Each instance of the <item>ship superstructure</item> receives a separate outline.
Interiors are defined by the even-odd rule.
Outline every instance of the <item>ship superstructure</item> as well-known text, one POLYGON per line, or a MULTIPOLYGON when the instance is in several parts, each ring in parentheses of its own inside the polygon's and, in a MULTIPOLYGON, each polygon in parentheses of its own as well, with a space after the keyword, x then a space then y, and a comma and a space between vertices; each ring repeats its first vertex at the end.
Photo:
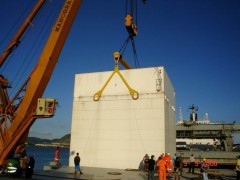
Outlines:
MULTIPOLYGON (((239 154, 239 152, 233 152, 233 133, 240 132, 240 124, 234 123, 236 122, 230 123, 211 123, 208 118, 208 113, 203 120, 197 120, 197 114, 198 108, 192 104, 189 109, 191 110, 190 119, 186 120, 180 119, 176 125, 176 140, 177 144, 181 144, 186 143, 185 150, 181 145, 181 150, 177 148, 177 152, 183 156, 181 157, 189 158, 192 153, 200 160, 204 157, 210 160, 214 160, 218 164, 231 165, 235 164, 236 158, 239 154)), ((179 117, 182 117, 181 112, 179 117)))

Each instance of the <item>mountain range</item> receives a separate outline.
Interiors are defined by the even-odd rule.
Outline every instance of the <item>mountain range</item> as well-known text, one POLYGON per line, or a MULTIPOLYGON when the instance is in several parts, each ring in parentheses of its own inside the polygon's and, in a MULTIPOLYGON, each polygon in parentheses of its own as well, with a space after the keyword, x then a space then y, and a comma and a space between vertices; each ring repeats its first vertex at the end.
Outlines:
POLYGON ((43 139, 35 137, 28 137, 27 142, 29 145, 42 144, 51 144, 55 143, 70 144, 70 142, 71 134, 67 134, 65 135, 59 139, 51 139, 53 140, 47 139, 43 139))

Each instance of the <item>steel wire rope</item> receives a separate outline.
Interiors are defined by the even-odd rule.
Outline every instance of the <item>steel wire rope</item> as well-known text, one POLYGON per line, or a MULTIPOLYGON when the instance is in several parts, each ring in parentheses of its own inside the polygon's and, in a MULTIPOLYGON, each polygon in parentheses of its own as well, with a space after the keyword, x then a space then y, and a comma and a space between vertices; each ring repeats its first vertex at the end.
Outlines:
POLYGON ((125 15, 129 15, 127 14, 133 15, 133 0, 126 0, 125 4, 126 2, 125 7, 125 15), (128 1, 130 1, 129 4, 129 8, 128 5, 128 1), (129 11, 129 12, 128 13, 128 11, 129 11))
POLYGON ((129 36, 128 36, 123 45, 120 49, 119 51, 121 54, 122 55, 123 55, 129 42, 130 38, 129 36))
POLYGON ((133 17, 134 10, 133 5, 133 0, 130 0, 130 13, 133 17))
MULTIPOLYGON (((133 52, 135 67, 138 68, 140 68, 140 64, 138 58, 137 52, 134 40, 134 37, 130 35, 129 35, 123 45, 120 49, 119 51, 122 56, 123 56, 123 55, 130 40, 131 40, 131 41, 133 52)), ((137 0, 135 0, 135 8, 134 7, 134 0, 130 0, 130 8, 129 6, 130 11, 130 15, 134 16, 134 8, 135 10, 135 14, 136 24, 137 26, 137 19, 138 21, 137 16, 138 18, 137 11, 137 0)), ((126 0, 126 11, 125 13, 127 16, 128 12, 128 0, 126 0)))
POLYGON ((33 1, 28 1, 30 2, 23 11, 18 17, 14 23, 12 24, 7 33, 0 41, 0 47, 4 45, 3 44, 10 35, 10 33, 15 29, 13 28, 17 26, 15 25, 19 22, 20 22, 21 17, 24 16, 25 12, 26 14, 26 10, 30 8, 31 3, 33 3, 33 1))
POLYGON ((119 51, 122 56, 124 55, 126 48, 130 40, 131 40, 131 41, 133 52, 135 67, 138 68, 140 68, 140 64, 138 58, 137 52, 134 39, 132 38, 134 37, 128 36, 124 43, 120 49, 119 51))
POLYGON ((137 0, 135 0, 135 4, 136 6, 135 11, 136 11, 135 15, 136 21, 136 25, 138 25, 138 9, 137 0))
MULTIPOLYGON (((135 44, 134 39, 133 37, 130 37, 132 45, 133 52, 134 56, 134 60, 136 68, 140 68, 139 60, 138 59, 137 52, 135 44)), ((138 10, 137 0, 135 0, 135 18, 136 26, 138 25, 138 13, 137 8, 138 10)), ((134 12, 134 11, 132 12, 133 14, 134 12)))
MULTIPOLYGON (((31 61, 32 63, 33 55, 32 58, 29 58, 31 53, 31 51, 32 53, 34 48, 38 47, 37 44, 32 45, 34 46, 29 46, 31 47, 28 52, 29 52, 25 57, 18 69, 18 71, 16 72, 12 82, 14 84, 15 82, 15 88, 11 89, 11 96, 19 84, 23 77, 26 74, 27 70, 28 66, 29 68, 31 61), (26 64, 28 65, 26 65, 24 69, 24 66, 26 64), (21 70, 22 72, 22 73, 20 72, 21 70)), ((42 8, 36 16, 31 23, 33 24, 37 24, 40 20, 42 16, 46 11, 46 10, 49 6, 42 8)), ((25 32, 21 39, 22 40, 32 31, 32 30, 33 29, 28 27, 25 32)), ((42 35, 41 34, 40 32, 33 42, 36 42, 38 38, 42 35)), ((42 38, 41 42, 43 40, 42 38)), ((41 32, 43 32, 42 30, 41 32)))
MULTIPOLYGON (((11 32, 13 32, 14 28, 15 26, 16 28, 16 23, 17 25, 19 21, 20 22, 21 17, 24 16, 25 12, 26 14, 27 9, 29 9, 31 5, 32 1, 30 1, 30 2, 20 15, 18 17, 16 20, 9 29, 7 33, 3 38, 4 39, 0 40, 0 49, 2 45, 2 48, 5 41, 6 41, 9 36, 10 36, 11 32)), ((4 63, 2 67, 0 73, 1 75, 4 72, 10 62, 11 62, 12 58, 11 57, 13 56, 11 56, 7 59, 10 59, 4 63)), ((17 49, 15 48, 13 48, 13 50, 17 49)), ((13 51, 11 52, 15 53, 15 51, 13 51)), ((13 55, 12 53, 11 55, 13 55)))
MULTIPOLYGON (((1 73, 5 71, 8 66, 9 62, 10 63, 14 56, 16 52, 17 51, 12 51, 12 55, 11 53, 8 59, 10 59, 3 65, 3 69, 2 69, 1 73)), ((15 74, 13 78, 12 77, 13 81, 12 80, 11 84, 14 84, 14 79, 16 79, 17 75, 18 77, 19 71, 23 68, 20 68, 23 66, 20 66, 20 67, 16 72, 15 70, 15 74)), ((20 21, 20 17, 21 18, 23 14, 29 10, 26 9, 30 9, 31 4, 29 4, 25 10, 24 8, 24 13, 22 13, 17 20, 18 21, 20 21)), ((22 40, 26 33, 27 35, 31 29, 31 28, 28 27, 20 39, 22 40)), ((11 88, 13 89, 9 90, 13 92, 14 90, 14 88, 11 88)), ((34 18, 33 21, 35 20, 34 18)), ((14 49, 16 49, 15 47, 14 49)))
POLYGON ((137 52, 134 40, 135 39, 131 38, 132 47, 134 56, 135 66, 138 68, 140 68, 139 60, 138 59, 137 52))
MULTIPOLYGON (((50 3, 44 3, 45 6, 42 7, 39 12, 36 16, 32 21, 31 23, 30 21, 30 25, 32 25, 32 27, 34 27, 34 24, 37 24, 39 22, 43 15, 47 10, 50 6, 51 1, 52 0, 49 0, 50 3)), ((30 28, 28 27, 25 32, 21 38, 21 40, 25 38, 30 32, 30 30, 31 32, 33 28, 32 28, 30 28)))
POLYGON ((125 3, 125 16, 127 15, 128 9, 128 5, 127 7, 128 2, 127 4, 128 0, 126 0, 125 3))
POLYGON ((137 4, 137 0, 135 0, 135 2, 134 4, 134 0, 130 0, 130 1, 129 5, 130 3, 129 7, 130 6, 128 9, 128 0, 126 0, 125 15, 126 15, 130 14, 136 21, 136 26, 137 24, 137 19, 138 21, 137 15, 138 17, 137 12, 138 14, 137 10, 138 6, 137 4))
MULTIPOLYGON (((11 94, 12 96, 12 94, 20 83, 28 71, 26 70, 29 68, 33 61, 36 53, 41 45, 47 39, 41 37, 46 37, 50 30, 49 31, 48 27, 53 24, 53 20, 56 19, 57 13, 53 13, 52 11, 49 11, 47 16, 46 17, 46 22, 45 20, 43 24, 42 22, 40 29, 45 29, 38 34, 33 42, 39 42, 34 44, 29 50, 29 53, 27 54, 18 70, 13 79, 13 83, 15 83, 15 88, 12 89, 11 94)), ((47 3, 47 4, 39 13, 33 21, 34 24, 36 24, 40 22, 40 20, 49 8, 50 7, 50 3, 47 3)), ((29 34, 31 29, 28 28, 22 39, 26 38, 26 34, 29 34)), ((59 8, 54 8, 55 11, 58 11, 59 8)))

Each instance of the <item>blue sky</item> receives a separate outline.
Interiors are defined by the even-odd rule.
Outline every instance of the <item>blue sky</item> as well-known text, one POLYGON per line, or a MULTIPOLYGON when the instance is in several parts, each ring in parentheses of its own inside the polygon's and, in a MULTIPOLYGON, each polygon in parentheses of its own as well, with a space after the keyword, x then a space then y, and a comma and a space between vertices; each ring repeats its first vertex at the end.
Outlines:
MULTIPOLYGON (((227 122, 240 121, 240 96, 239 92, 240 84, 240 1, 236 0, 148 0, 144 6, 140 0, 138 0, 138 35, 135 40, 139 63, 141 68, 149 67, 164 66, 172 82, 176 92, 176 109, 181 106, 184 118, 190 117, 188 107, 192 104, 197 105, 199 109, 198 116, 201 120, 207 112, 211 122, 227 122)), ((84 0, 80 8, 51 79, 43 97, 53 97, 59 100, 59 106, 55 117, 51 119, 38 119, 31 128, 30 135, 48 139, 59 138, 71 131, 72 104, 74 83, 74 74, 113 70, 114 63, 112 55, 114 51, 119 50, 128 36, 124 26, 125 6, 125 1, 117 0, 108 0, 104 1, 94 0, 84 0)), ((0 13, 1 18, 0 35, 0 47, 1 53, 13 36, 21 23, 25 18, 26 14, 19 18, 22 11, 29 12, 36 1, 21 0, 17 1, 1 0, 0 13), (13 28, 8 38, 4 39, 12 26, 13 28), (28 9, 29 2, 33 2, 28 9)), ((21 60, 31 57, 36 60, 41 52, 39 49, 29 56, 29 52, 33 46, 40 42, 40 47, 45 44, 39 40, 34 42, 36 36, 32 31, 40 33, 42 27, 50 29, 46 20, 35 24, 33 30, 24 37, 22 43, 10 58, 10 63, 1 69, 1 73, 7 77, 12 82, 21 75, 14 75, 21 60)), ((129 44, 124 55, 125 59, 134 67, 134 61, 132 50, 129 44)), ((57 16, 57 12, 53 10, 46 10, 47 17, 57 16)), ((56 10, 63 0, 53 0, 52 5, 56 10)), ((34 65, 30 65, 29 71, 24 69, 25 77, 34 65)), ((178 120, 179 114, 177 109, 176 115, 178 120)), ((41 39, 46 39, 46 35, 41 39)))

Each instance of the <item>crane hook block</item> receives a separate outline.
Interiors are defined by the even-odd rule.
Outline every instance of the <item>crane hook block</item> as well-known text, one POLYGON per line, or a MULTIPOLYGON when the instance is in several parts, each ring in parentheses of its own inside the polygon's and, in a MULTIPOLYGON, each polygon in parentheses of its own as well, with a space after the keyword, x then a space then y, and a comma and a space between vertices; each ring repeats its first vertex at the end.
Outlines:
POLYGON ((116 51, 116 53, 115 51, 113 55, 114 57, 115 63, 117 64, 122 57, 120 53, 121 52, 116 51))
POLYGON ((137 29, 137 25, 133 23, 133 18, 129 13, 127 16, 126 14, 125 21, 125 26, 129 34, 129 36, 131 36, 132 37, 137 35, 138 34, 137 29))
POLYGON ((118 64, 119 62, 127 69, 132 69, 132 67, 125 61, 120 53, 120 52, 117 51, 113 53, 115 64, 118 64))
POLYGON ((102 93, 114 75, 116 73, 118 74, 121 79, 128 89, 131 96, 133 100, 137 100, 139 98, 139 94, 138 91, 135 90, 131 88, 120 72, 118 68, 118 66, 116 63, 114 70, 111 75, 103 86, 102 89, 101 89, 97 92, 94 94, 93 99, 94 101, 98 101, 100 98, 102 94, 102 93))

